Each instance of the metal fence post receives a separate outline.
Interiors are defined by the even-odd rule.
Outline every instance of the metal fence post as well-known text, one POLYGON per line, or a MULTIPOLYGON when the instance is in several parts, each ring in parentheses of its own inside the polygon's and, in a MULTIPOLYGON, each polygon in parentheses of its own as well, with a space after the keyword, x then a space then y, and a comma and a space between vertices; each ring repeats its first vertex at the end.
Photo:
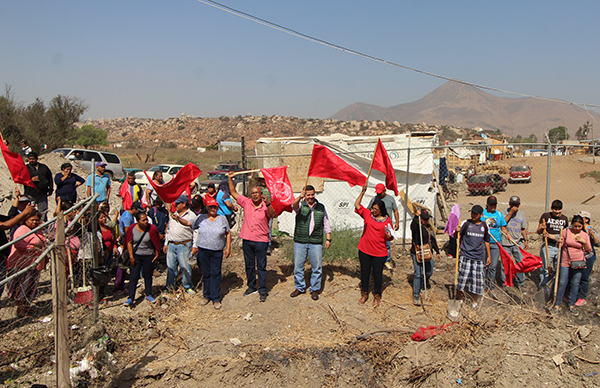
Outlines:
MULTIPOLYGON (((97 203, 95 200, 91 207, 90 221, 92 224, 92 235, 91 242, 92 264, 92 268, 97 268, 99 265, 97 250, 96 238, 97 232, 97 226, 96 215, 97 203)), ((93 308, 93 313, 94 323, 98 322, 99 318, 99 286, 93 286, 94 299, 93 308)), ((93 175, 93 180, 91 183, 91 191, 92 197, 95 193, 95 186, 96 172, 95 161, 96 160, 92 159, 93 175)), ((85 256, 82 264, 85 266, 85 256)), ((85 284, 85 278, 84 281, 85 284)))
MULTIPOLYGON (((241 137, 241 151, 242 169, 245 170, 247 169, 247 162, 245 150, 245 137, 241 137)), ((242 174, 243 180, 242 179, 243 184, 242 187, 243 195, 246 195, 246 174, 242 174)))
POLYGON ((406 199, 404 204, 403 227, 403 233, 402 252, 405 253, 406 241, 406 235, 407 213, 407 209, 409 201, 409 185, 410 163, 410 150, 411 134, 409 131, 409 136, 407 152, 407 161, 406 176, 405 197, 406 199))
POLYGON ((545 212, 549 212, 550 191, 550 187, 551 165, 552 144, 548 141, 547 169, 546 193, 545 206, 545 212))
POLYGON ((67 285, 65 255, 65 221, 63 212, 59 211, 56 223, 56 245, 53 251, 52 264, 52 284, 54 323, 55 323, 55 346, 56 368, 57 388, 71 387, 69 374, 70 362, 68 340, 69 334, 67 312, 67 285))

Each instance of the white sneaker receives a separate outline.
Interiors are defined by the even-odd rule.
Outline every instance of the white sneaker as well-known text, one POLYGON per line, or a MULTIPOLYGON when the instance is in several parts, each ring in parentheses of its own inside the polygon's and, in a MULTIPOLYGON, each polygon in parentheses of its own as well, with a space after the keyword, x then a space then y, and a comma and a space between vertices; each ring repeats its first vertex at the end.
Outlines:
POLYGON ((187 291, 186 292, 191 295, 195 295, 196 293, 193 289, 189 288, 185 290, 187 291))

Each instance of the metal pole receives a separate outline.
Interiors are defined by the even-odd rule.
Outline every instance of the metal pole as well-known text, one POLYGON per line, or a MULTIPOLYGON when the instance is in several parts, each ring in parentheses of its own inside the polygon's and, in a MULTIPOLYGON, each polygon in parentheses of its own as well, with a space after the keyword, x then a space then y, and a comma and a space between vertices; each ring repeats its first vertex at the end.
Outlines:
POLYGON ((594 136, 594 132, 593 127, 594 129, 593 123, 591 123, 592 141, 591 140, 592 148, 593 163, 594 165, 596 164, 595 157, 595 145, 594 136))
POLYGON ((552 145, 548 138, 548 143, 547 168, 546 195, 545 208, 545 212, 549 212, 550 191, 550 187, 551 165, 551 161, 552 145))
MULTIPOLYGON (((97 225, 96 218, 97 202, 92 204, 91 209, 90 221, 92 224, 91 250, 92 254, 92 268, 97 268, 99 265, 98 261, 96 237, 97 233, 97 225)), ((93 310, 94 322, 98 322, 99 318, 99 286, 93 286, 94 301, 93 306, 93 310)), ((95 186, 96 172, 95 161, 96 160, 92 159, 93 172, 93 180, 91 184, 91 191, 92 197, 95 193, 95 186)), ((83 265, 85 265, 85 257, 84 259, 83 265)))
MULTIPOLYGON (((247 163, 245 151, 245 137, 241 136, 241 153, 242 165, 242 169, 246 170, 247 168, 247 163)), ((244 195, 246 195, 246 174, 243 174, 243 178, 242 182, 243 182, 242 190, 244 195)))
POLYGON ((71 387, 69 370, 70 366, 69 346, 68 345, 69 336, 67 312, 67 288, 65 254, 65 223, 63 211, 59 211, 56 223, 56 246, 53 253, 52 267, 52 283, 53 311, 55 327, 55 346, 56 368, 57 387, 62 388, 67 387, 71 387))
POLYGON ((406 241, 407 209, 409 201, 409 184, 410 162, 410 150, 411 134, 409 131, 409 136, 407 154, 406 182, 405 193, 406 199, 404 204, 403 225, 403 233, 402 252, 405 252, 406 241))

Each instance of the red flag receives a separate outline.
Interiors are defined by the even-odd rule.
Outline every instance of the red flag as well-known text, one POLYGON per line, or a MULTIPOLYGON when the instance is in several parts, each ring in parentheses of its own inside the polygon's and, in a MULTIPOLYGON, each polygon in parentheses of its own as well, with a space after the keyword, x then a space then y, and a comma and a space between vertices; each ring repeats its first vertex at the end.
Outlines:
POLYGON ((167 182, 161 185, 157 185, 148 175, 146 171, 144 172, 150 183, 164 203, 173 203, 186 189, 202 172, 198 167, 191 163, 189 163, 182 168, 181 168, 173 178, 167 182))
POLYGON ((123 202, 123 207, 125 211, 130 209, 132 205, 133 201, 132 202, 131 194, 129 189, 131 185, 129 185, 126 180, 121 186, 119 190, 119 196, 122 198, 123 202))
POLYGON ((327 178, 345 181, 352 187, 356 185, 363 186, 367 180, 365 175, 358 170, 347 163, 343 159, 336 155, 328 148, 324 146, 314 144, 310 166, 309 165, 308 176, 327 178))
POLYGON ((271 204, 278 216, 284 211, 292 211, 291 206, 294 200, 293 190, 286 171, 288 166, 283 166, 279 167, 260 169, 263 175, 268 189, 271 196, 271 204))
POLYGON ((5 161, 7 165, 11 175, 14 182, 17 183, 32 187, 36 187, 32 181, 28 170, 23 160, 20 155, 16 153, 10 152, 4 141, 0 135, 0 146, 5 161))
POLYGON ((380 139, 378 139, 377 147, 374 153, 372 167, 374 169, 380 171, 385 174, 386 178, 386 188, 393 191, 397 197, 399 192, 398 190, 396 178, 394 169, 390 160, 389 156, 382 143, 380 139))
POLYGON ((539 269, 542 265, 542 259, 539 257, 529 253, 520 247, 519 246, 522 258, 521 262, 515 263, 507 251, 499 244, 497 244, 500 250, 500 254, 504 268, 505 276, 505 285, 509 287, 513 287, 513 278, 516 273, 524 273, 533 271, 539 269))

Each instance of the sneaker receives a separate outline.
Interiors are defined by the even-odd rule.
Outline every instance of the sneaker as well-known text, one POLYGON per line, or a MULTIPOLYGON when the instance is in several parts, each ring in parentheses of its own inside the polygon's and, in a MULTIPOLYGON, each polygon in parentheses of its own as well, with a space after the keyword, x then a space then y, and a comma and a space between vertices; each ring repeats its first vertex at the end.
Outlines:
POLYGON ((261 294, 260 297, 260 302, 265 302, 267 299, 267 294, 261 294))
POLYGON ((185 290, 187 291, 186 292, 190 295, 195 295, 196 293, 193 289, 189 288, 185 290))
POLYGON ((244 293, 243 296, 247 296, 252 295, 257 293, 258 291, 259 290, 255 289, 249 287, 244 293))
POLYGON ((582 306, 586 305, 587 303, 586 299, 577 299, 576 304, 575 302, 575 306, 581 307, 582 306))
POLYGON ((575 307, 570 307, 570 309, 569 309, 572 316, 576 316, 575 317, 579 315, 579 313, 578 309, 574 308, 575 307))
POLYGON ((207 305, 210 301, 209 299, 205 298, 204 298, 200 301, 200 305, 203 306, 207 305))
POLYGON ((221 309, 222 305, 221 306, 221 302, 216 301, 214 302, 213 303, 213 307, 217 310, 221 309))
POLYGON ((146 296, 146 301, 147 299, 150 303, 154 303, 156 302, 155 297, 154 299, 151 295, 147 295, 149 296, 146 296))
POLYGON ((126 302, 123 303, 124 306, 129 307, 133 307, 134 304, 132 299, 130 298, 128 298, 126 302))
POLYGON ((413 295, 413 305, 417 306, 421 306, 421 303, 419 297, 414 297, 413 295))
POLYGON ((385 266, 388 270, 392 270, 393 268, 393 264, 392 266, 391 262, 387 262, 386 261, 385 266))

